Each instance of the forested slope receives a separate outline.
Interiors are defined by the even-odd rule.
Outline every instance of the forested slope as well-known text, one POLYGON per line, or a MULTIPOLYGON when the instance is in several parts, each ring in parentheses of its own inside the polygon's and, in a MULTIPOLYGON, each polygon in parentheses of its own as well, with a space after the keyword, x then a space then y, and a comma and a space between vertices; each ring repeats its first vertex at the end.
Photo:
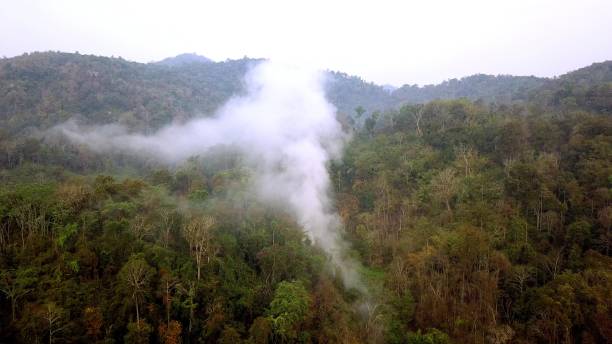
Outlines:
POLYGON ((440 100, 388 109, 348 129, 353 134, 341 160, 329 166, 334 192, 334 207, 342 217, 352 256, 364 265, 359 269, 372 296, 368 305, 358 305, 358 292, 344 288, 326 263, 328 257, 308 240, 290 215, 256 201, 244 187, 253 174, 236 153, 221 147, 172 168, 143 158, 119 154, 102 154, 67 141, 21 130, 28 127, 46 128, 74 116, 97 123, 120 121, 139 131, 151 130, 164 124, 216 106, 240 87, 239 75, 248 67, 248 60, 207 63, 213 70, 141 65, 115 59, 52 53, 0 61, 0 105, 3 131, 0 141, 0 310, 0 342, 257 343, 301 342, 308 343, 604 343, 612 341, 612 127, 609 64, 598 64, 550 82, 519 103, 497 104, 465 99, 440 100), (146 112, 124 115, 142 104, 146 112), (218 89, 210 97, 206 87, 218 89))
POLYGON ((398 103, 423 103, 438 99, 446 99, 467 98, 473 100, 482 100, 487 102, 508 103, 527 100, 530 93, 546 84, 549 80, 545 78, 539 78, 531 76, 524 77, 505 75, 496 76, 480 74, 458 79, 452 79, 437 85, 426 85, 422 87, 414 85, 405 85, 394 91, 392 95, 398 103))
MULTIPOLYGON (((119 122, 139 131, 147 132, 174 121, 181 121, 196 116, 209 116, 232 95, 243 91, 242 78, 249 67, 261 60, 247 58, 220 62, 213 62, 203 57, 186 54, 154 63, 145 64, 126 61, 122 59, 66 53, 47 52, 26 54, 18 57, 0 59, 0 123, 4 129, 14 133, 35 128, 46 128, 69 118, 77 118, 84 122, 95 123, 119 122)), ((558 106, 561 99, 565 99, 564 107, 585 108, 599 112, 610 111, 610 99, 612 76, 612 62, 602 62, 567 74, 555 79, 529 77, 478 75, 446 81, 440 84, 419 87, 406 85, 391 92, 380 86, 340 72, 328 72, 326 90, 328 98, 344 116, 354 116, 356 107, 363 107, 367 116, 408 104, 426 103, 433 100, 465 98, 475 101, 508 105, 530 101, 545 107, 558 106)))
POLYGON ((179 67, 129 62, 119 58, 49 52, 28 54, 20 57, 0 60, 0 119, 2 127, 15 131, 30 127, 46 128, 70 118, 78 118, 89 123, 102 123, 119 122, 140 131, 145 131, 158 128, 174 120, 181 120, 200 115, 209 115, 232 95, 241 91, 243 74, 255 60, 246 59, 215 63, 195 63, 179 67))

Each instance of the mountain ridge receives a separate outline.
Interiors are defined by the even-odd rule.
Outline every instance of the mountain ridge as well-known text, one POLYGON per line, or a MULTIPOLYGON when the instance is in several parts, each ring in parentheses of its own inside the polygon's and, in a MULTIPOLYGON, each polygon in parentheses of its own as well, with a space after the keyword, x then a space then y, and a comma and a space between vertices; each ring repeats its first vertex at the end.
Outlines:
MULTIPOLYGON (((70 118, 79 118, 86 122, 98 124, 118 122, 136 130, 146 131, 153 130, 173 121, 182 121, 192 117, 211 114, 233 95, 244 92, 242 78, 251 65, 262 60, 249 58, 203 63, 180 63, 169 66, 159 63, 142 63, 129 61, 119 58, 56 52, 34 52, 15 57, 0 59, 0 124, 13 133, 32 126, 46 128, 70 118)), ((588 66, 555 78, 544 78, 500 75, 496 76, 481 74, 446 81, 440 84, 420 87, 405 85, 391 92, 383 86, 341 72, 327 71, 329 77, 326 86, 327 99, 345 116, 354 116, 356 107, 364 108, 366 117, 378 111, 388 111, 409 104, 423 103, 438 99, 464 98, 498 104, 509 104, 534 100, 543 107, 555 107, 566 101, 571 106, 587 108, 594 111, 608 113, 612 112, 609 95, 612 91, 612 60, 588 66)))

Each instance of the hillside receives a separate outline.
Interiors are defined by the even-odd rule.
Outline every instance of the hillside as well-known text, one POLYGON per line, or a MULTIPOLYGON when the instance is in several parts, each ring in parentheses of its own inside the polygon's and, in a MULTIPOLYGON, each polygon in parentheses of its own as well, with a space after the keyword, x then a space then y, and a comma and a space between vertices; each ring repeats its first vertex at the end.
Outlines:
MULTIPOLYGON (((367 112, 362 124, 343 123, 352 134, 342 149, 342 158, 323 160, 303 143, 321 139, 308 130, 305 135, 289 123, 289 132, 259 131, 254 142, 270 139, 263 154, 251 156, 222 144, 199 150, 179 162, 167 163, 139 151, 97 149, 101 140, 73 141, 62 135, 40 135, 31 128, 46 128, 74 117, 89 123, 121 123, 140 133, 171 123, 211 112, 232 95, 243 91, 242 76, 255 59, 170 66, 134 63, 121 59, 58 53, 37 53, 0 61, 0 310, 0 343, 312 343, 439 344, 462 343, 612 343, 612 125, 609 62, 587 67, 553 80, 535 78, 475 76, 424 88, 404 87, 393 92, 342 73, 331 73, 326 96, 342 111, 352 112, 359 105, 367 112), (307 233, 308 222, 296 217, 286 203, 305 194, 308 198, 298 210, 308 213, 327 208, 340 242, 353 276, 345 281, 340 265, 332 265, 334 256, 307 233), (266 181, 286 202, 270 202, 252 190, 266 181), (287 174, 260 175, 265 167, 275 172, 310 171, 289 179, 287 174), (314 194, 302 192, 301 185, 323 179, 314 194), (265 160, 288 147, 296 155, 283 155, 277 160, 265 160)), ((186 138, 175 134, 156 147, 164 149, 186 138)), ((205 141, 207 130, 174 131, 189 134, 205 141)), ((235 130, 241 134, 246 130, 241 121, 235 130)), ((326 116, 336 125, 333 111, 326 116)))
POLYGON ((28 54, 14 58, 0 60, 0 122, 4 128, 17 132, 29 126, 48 127, 70 118, 78 118, 91 123, 119 122, 141 131, 157 128, 174 120, 182 120, 198 115, 210 113, 241 89, 241 78, 252 63, 257 61, 247 59, 205 64, 197 63, 174 68, 152 64, 135 63, 116 58, 50 52, 28 54))
MULTIPOLYGON (((183 121, 188 118, 210 114, 232 95, 242 91, 242 75, 258 60, 247 59, 213 62, 202 56, 186 54, 149 64, 130 62, 123 59, 65 53, 48 52, 27 54, 17 57, 0 60, 0 125, 6 130, 16 133, 31 127, 46 128, 70 118, 77 118, 90 123, 120 122, 135 130, 147 132, 173 121, 183 121)), ((397 108, 404 104, 424 103, 432 100, 464 98, 502 104, 532 100, 544 107, 556 107, 563 101, 600 112, 610 112, 610 72, 612 61, 583 68, 555 79, 527 77, 476 75, 435 85, 420 87, 406 85, 391 92, 386 88, 340 72, 330 72, 327 84, 327 97, 343 115, 352 116, 358 106, 364 107, 367 116, 374 112, 397 108)))
POLYGON ((471 100, 482 100, 486 102, 507 103, 526 100, 531 92, 545 85, 549 80, 543 78, 514 76, 504 75, 496 76, 479 74, 458 79, 452 79, 437 85, 427 85, 422 87, 405 85, 391 93, 395 100, 400 103, 424 103, 438 99, 448 99, 467 98, 471 100))
MULTIPOLYGON (((26 54, 18 57, 0 60, 0 124, 14 133, 31 126, 45 128, 69 118, 77 118, 90 123, 103 123, 118 122, 140 131, 152 130, 172 121, 180 121, 196 116, 209 115, 232 95, 242 91, 242 76, 258 59, 229 60, 221 62, 212 62, 187 54, 149 64, 130 62, 122 59, 64 53, 47 52, 26 54)), ((370 109, 379 109, 390 105, 388 93, 380 87, 341 73, 331 73, 328 85, 329 98, 337 107, 340 112, 351 114, 357 106, 363 105, 370 109)))
POLYGON ((581 108, 602 113, 612 114, 612 60, 600 63, 595 63, 591 65, 563 75, 551 81, 531 94, 531 100, 541 105, 554 107, 558 108, 562 106, 575 109, 581 108))

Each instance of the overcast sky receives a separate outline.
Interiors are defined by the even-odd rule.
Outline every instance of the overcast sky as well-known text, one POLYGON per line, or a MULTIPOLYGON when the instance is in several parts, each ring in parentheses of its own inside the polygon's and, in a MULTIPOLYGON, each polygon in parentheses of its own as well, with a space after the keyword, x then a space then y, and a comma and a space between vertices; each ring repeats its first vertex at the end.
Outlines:
POLYGON ((496 0, 349 1, 315 0, 293 1, 249 0, 198 1, 58 0, 41 1, 29 0, 0 0, 0 56, 12 57, 27 52, 53 50, 120 57, 141 62, 147 62, 186 52, 194 52, 216 60, 246 56, 270 58, 327 69, 340 70, 380 84, 427 84, 477 73, 553 76, 600 61, 612 59, 612 0, 496 0))

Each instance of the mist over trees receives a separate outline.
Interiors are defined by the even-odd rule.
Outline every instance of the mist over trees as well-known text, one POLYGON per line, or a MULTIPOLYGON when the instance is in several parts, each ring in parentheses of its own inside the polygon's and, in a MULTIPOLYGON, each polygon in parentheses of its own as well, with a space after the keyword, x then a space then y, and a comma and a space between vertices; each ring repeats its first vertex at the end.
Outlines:
POLYGON ((334 207, 344 223, 343 239, 350 243, 349 257, 361 263, 359 270, 373 302, 360 305, 357 291, 346 287, 330 266, 328 253, 312 243, 291 214, 258 200, 245 188, 256 173, 236 149, 221 145, 170 167, 144 155, 99 152, 61 137, 46 135, 45 130, 72 118, 87 124, 121 123, 133 132, 148 134, 168 124, 210 114, 234 94, 244 92, 242 77, 254 60, 176 64, 137 64, 120 59, 59 53, 36 53, 0 61, 0 309, 0 342, 186 343, 205 342, 239 343, 603 343, 612 341, 612 64, 604 61, 554 79, 479 75, 425 87, 405 86, 391 92, 341 73, 332 73, 325 92, 338 111, 337 118, 352 136, 341 159, 329 164, 334 207))

